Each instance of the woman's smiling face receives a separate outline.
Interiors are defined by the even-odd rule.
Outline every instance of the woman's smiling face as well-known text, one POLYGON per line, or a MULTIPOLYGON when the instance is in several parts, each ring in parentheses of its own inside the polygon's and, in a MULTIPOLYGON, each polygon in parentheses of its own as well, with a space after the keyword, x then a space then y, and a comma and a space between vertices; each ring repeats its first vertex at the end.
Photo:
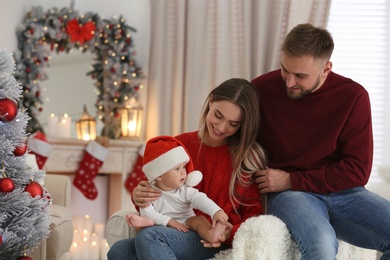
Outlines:
POLYGON ((222 100, 221 101, 213 102, 212 99, 209 103, 209 111, 206 118, 206 122, 208 130, 209 140, 208 145, 213 146, 219 146, 223 145, 227 143, 227 137, 231 136, 237 132, 241 126, 242 114, 242 109, 237 105, 231 102, 222 100))

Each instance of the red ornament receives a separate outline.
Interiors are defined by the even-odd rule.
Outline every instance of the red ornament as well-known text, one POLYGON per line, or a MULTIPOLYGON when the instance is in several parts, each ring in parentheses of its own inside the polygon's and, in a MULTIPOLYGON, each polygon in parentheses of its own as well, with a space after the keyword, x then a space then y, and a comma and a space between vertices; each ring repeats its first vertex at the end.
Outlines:
POLYGON ((21 256, 16 259, 18 260, 32 260, 34 259, 28 256, 21 256))
POLYGON ((16 117, 17 113, 17 105, 13 100, 6 98, 4 99, 0 99, 0 121, 4 121, 3 122, 7 121, 11 121, 16 117))
POLYGON ((0 181, 0 192, 11 192, 13 191, 15 186, 14 187, 14 183, 12 179, 7 177, 3 178, 1 178, 0 181))
POLYGON ((2 245, 3 240, 1 234, 0 237, 0 245, 2 245))
POLYGON ((27 149, 27 145, 25 144, 23 144, 23 145, 15 147, 14 151, 13 152, 14 155, 16 156, 20 156, 24 155, 27 149))
POLYGON ((28 73, 32 72, 31 71, 31 68, 28 67, 24 70, 28 73))
POLYGON ((29 192, 32 197, 36 197, 38 194, 41 198, 43 195, 43 189, 41 185, 38 182, 32 181, 25 187, 25 191, 28 192, 29 192))

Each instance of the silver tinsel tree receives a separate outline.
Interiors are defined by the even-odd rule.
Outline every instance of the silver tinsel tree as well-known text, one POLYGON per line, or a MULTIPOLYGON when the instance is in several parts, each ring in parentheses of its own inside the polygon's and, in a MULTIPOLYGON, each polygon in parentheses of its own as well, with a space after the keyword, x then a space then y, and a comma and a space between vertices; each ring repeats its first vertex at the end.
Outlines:
POLYGON ((28 256, 49 234, 49 215, 48 211, 49 197, 39 192, 43 192, 42 183, 45 172, 34 167, 29 160, 26 142, 27 136, 26 129, 29 117, 24 109, 18 109, 16 104, 20 97, 23 89, 14 77, 15 63, 12 54, 5 51, 0 51, 0 174, 0 259, 17 259, 22 256, 28 256))

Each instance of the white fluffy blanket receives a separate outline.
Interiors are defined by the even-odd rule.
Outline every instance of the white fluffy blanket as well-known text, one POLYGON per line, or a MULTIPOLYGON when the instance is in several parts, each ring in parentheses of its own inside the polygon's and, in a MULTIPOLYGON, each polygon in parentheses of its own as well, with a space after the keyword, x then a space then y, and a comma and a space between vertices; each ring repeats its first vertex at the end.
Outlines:
MULTIPOLYGON (((287 229, 286 225, 281 220, 274 216, 268 215, 260 215, 262 216, 250 218, 242 224, 236 233, 233 242, 232 249, 221 252, 215 256, 214 260, 252 260, 256 259, 267 260, 300 260, 300 253, 296 244, 292 239, 290 234, 287 229)), ((337 256, 337 260, 348 260, 352 259, 357 260, 372 260, 376 259, 376 251, 356 247, 339 240, 339 250, 337 256)))

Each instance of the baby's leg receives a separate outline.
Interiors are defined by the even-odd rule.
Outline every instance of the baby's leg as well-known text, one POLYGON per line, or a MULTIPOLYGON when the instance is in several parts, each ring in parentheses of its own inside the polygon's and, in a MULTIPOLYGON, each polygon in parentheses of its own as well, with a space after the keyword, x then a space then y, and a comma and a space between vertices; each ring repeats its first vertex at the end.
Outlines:
POLYGON ((148 218, 137 215, 128 214, 126 215, 127 223, 130 225, 128 226, 139 227, 144 227, 153 226, 154 224, 154 222, 148 218))
POLYGON ((205 216, 201 215, 200 216, 196 216, 189 218, 186 222, 190 229, 194 231, 198 232, 202 239, 207 241, 211 243, 216 243, 220 242, 219 238, 223 235, 227 227, 219 222, 217 222, 214 228, 212 228, 212 224, 207 220, 205 216))

